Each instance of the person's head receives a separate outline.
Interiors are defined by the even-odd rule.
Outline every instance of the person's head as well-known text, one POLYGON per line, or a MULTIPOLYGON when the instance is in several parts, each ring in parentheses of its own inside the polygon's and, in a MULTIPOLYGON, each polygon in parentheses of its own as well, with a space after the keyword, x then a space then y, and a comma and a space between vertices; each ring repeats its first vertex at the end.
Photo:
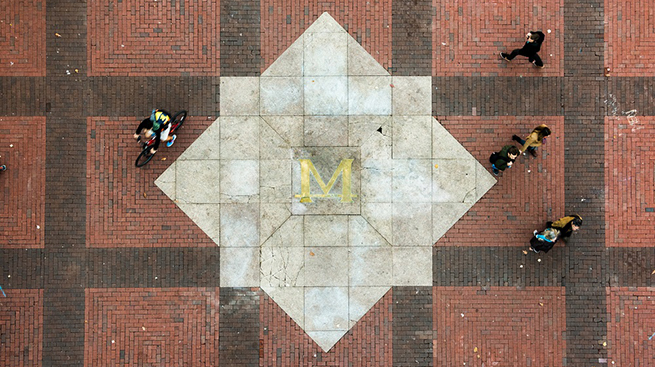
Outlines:
POLYGON ((520 153, 519 149, 517 147, 513 146, 508 150, 508 157, 513 160, 517 158, 520 153))
POLYGON ((541 140, 545 137, 551 135, 551 130, 546 126, 540 126, 534 129, 538 132, 538 139, 541 140))
POLYGON ((573 219, 571 223, 571 229, 575 231, 579 229, 579 228, 582 224, 582 218, 578 216, 575 216, 577 217, 573 219))
POLYGON ((527 34, 527 38, 528 42, 534 42, 538 41, 540 37, 539 34, 530 32, 528 33, 527 34))

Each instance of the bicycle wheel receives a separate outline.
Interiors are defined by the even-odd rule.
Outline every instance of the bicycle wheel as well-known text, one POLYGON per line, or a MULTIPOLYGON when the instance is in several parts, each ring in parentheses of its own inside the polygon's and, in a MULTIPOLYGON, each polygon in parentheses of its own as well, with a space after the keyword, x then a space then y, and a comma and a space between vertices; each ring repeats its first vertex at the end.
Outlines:
POLYGON ((183 110, 178 112, 173 116, 171 126, 171 134, 180 128, 186 118, 187 114, 187 110, 183 110))
POLYGON ((137 158, 135 162, 135 166, 137 167, 141 167, 148 163, 154 156, 155 155, 150 153, 150 147, 146 146, 142 151, 137 158))

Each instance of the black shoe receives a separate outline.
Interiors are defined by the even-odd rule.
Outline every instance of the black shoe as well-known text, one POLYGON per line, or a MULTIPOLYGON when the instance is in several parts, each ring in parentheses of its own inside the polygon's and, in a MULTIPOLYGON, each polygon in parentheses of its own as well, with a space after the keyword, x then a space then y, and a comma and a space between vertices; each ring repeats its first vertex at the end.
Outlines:
POLYGON ((500 52, 500 58, 501 58, 506 61, 508 62, 512 61, 511 60, 507 58, 507 54, 506 54, 502 52, 500 52))
POLYGON ((546 66, 542 65, 540 66, 536 64, 536 61, 534 61, 532 62, 535 67, 539 68, 543 68, 546 66))
POLYGON ((535 149, 530 149, 528 150, 531 155, 536 158, 537 157, 537 153, 535 149))
POLYGON ((515 135, 513 135, 512 138, 512 140, 516 141, 520 143, 520 139, 521 140, 519 136, 515 135))

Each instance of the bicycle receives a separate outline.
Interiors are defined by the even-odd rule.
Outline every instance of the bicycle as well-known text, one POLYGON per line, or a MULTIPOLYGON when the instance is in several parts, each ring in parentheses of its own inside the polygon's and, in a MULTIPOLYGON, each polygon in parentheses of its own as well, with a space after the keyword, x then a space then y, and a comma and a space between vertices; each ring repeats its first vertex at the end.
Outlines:
MULTIPOLYGON (((154 133, 150 138, 144 141, 142 141, 140 136, 137 141, 141 144, 142 150, 135 162, 135 167, 141 167, 148 163, 154 156, 150 151, 155 142, 156 138, 154 133)), ((187 110, 183 110, 176 113, 172 118, 171 124, 171 128, 169 134, 171 135, 182 126, 187 115, 187 110)))

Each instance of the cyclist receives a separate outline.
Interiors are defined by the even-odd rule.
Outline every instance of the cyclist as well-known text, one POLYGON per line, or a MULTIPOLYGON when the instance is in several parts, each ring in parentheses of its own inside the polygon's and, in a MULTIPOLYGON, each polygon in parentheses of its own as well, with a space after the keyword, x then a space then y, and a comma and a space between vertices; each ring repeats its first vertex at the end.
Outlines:
POLYGON ((171 114, 164 110, 156 109, 152 111, 152 112, 150 117, 143 120, 137 128, 133 138, 138 140, 144 129, 147 129, 145 133, 146 138, 151 138, 154 133, 155 137, 155 141, 150 151, 152 155, 155 154, 159 146, 160 141, 166 142, 166 146, 168 147, 172 146, 176 138, 176 135, 168 136, 171 128, 171 114))

